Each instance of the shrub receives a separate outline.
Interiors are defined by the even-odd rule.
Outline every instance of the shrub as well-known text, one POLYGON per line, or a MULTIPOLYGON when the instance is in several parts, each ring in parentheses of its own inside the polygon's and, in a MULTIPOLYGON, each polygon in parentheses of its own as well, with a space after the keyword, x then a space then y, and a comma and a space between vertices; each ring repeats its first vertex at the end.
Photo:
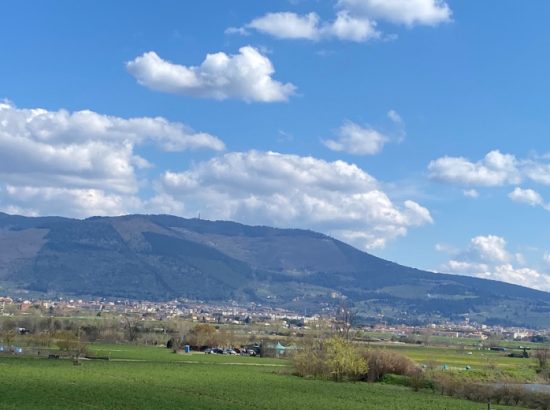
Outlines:
POLYGON ((222 345, 223 342, 218 335, 215 327, 209 324, 198 324, 191 328, 185 337, 185 343, 190 345, 199 347, 204 346, 213 346, 222 345))
POLYGON ((528 408, 550 410, 550 394, 541 392, 535 392, 527 390, 521 385, 504 385, 497 387, 482 384, 468 383, 454 379, 448 375, 438 375, 435 380, 435 386, 437 391, 442 394, 484 403, 490 400, 492 403, 497 404, 520 406, 528 408))
POLYGON ((56 344, 60 351, 65 351, 78 358, 83 355, 87 354, 87 346, 81 342, 79 337, 70 331, 59 331, 54 334, 54 338, 56 342, 56 344))
POLYGON ((418 368, 415 362, 402 354, 396 352, 377 349, 368 351, 365 355, 365 358, 368 364, 368 380, 372 382, 379 381, 387 374, 392 374, 409 376, 418 370, 418 368))
POLYGON ((336 380, 342 380, 346 379, 357 380, 363 377, 368 370, 368 366, 366 361, 359 353, 353 344, 339 337, 335 337, 328 340, 325 344, 325 349, 327 364, 329 370, 332 378, 336 380))
POLYGON ((322 377, 328 373, 322 347, 322 341, 319 339, 310 339, 304 341, 299 351, 294 354, 293 358, 293 362, 296 374, 303 377, 322 377))
POLYGON ((294 355, 293 360, 294 366, 297 374, 303 377, 315 377, 336 380, 334 381, 351 380, 358 380, 364 377, 367 372, 368 368, 367 362, 352 343, 340 337, 333 337, 326 340, 310 340, 303 343, 301 350, 294 355))

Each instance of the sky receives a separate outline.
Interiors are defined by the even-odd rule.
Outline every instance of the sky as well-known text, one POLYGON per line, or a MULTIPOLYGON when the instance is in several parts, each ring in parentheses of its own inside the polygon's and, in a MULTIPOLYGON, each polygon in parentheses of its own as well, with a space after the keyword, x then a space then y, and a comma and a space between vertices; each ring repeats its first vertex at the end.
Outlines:
POLYGON ((368 0, 299 0, 222 2, 34 1, 1 2, 0 8, 0 211, 25 215, 59 215, 78 218, 135 213, 160 213, 320 231, 380 257, 422 269, 494 279, 550 291, 550 120, 550 26, 546 23, 550 5, 548 1, 368 0))

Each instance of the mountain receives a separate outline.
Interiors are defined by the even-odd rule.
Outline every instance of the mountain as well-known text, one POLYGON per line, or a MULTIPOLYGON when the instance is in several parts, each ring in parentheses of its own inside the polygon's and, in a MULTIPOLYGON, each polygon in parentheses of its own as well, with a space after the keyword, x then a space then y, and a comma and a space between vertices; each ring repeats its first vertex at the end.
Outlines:
POLYGON ((253 302, 311 312, 336 306, 344 295, 364 319, 412 323, 465 318, 487 323, 536 327, 550 327, 550 293, 509 284, 470 277, 429 272, 407 267, 375 257, 328 236, 313 231, 252 226, 232 222, 182 218, 166 215, 132 215, 117 217, 94 217, 83 220, 55 217, 23 217, 0 213, 0 292, 23 290, 48 295, 62 294, 144 299, 164 299, 182 297, 211 301, 234 300, 241 302, 253 302))

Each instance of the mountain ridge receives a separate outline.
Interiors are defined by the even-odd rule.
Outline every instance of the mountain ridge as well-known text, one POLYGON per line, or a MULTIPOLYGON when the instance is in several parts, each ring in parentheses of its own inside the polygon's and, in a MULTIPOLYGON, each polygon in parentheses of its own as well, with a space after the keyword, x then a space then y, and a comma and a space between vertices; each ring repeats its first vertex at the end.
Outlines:
POLYGON ((345 297, 365 319, 402 322, 456 320, 466 317, 479 321, 512 325, 550 326, 550 293, 507 283, 465 276, 430 272, 408 267, 376 257, 324 234, 308 230, 252 226, 230 221, 212 221, 195 218, 189 219, 168 215, 131 215, 77 219, 53 216, 29 217, 0 213, 0 291, 18 289, 46 294, 66 294, 121 297, 137 299, 164 299, 182 297, 206 300, 236 300, 244 303, 253 302, 313 312, 333 307, 345 297))

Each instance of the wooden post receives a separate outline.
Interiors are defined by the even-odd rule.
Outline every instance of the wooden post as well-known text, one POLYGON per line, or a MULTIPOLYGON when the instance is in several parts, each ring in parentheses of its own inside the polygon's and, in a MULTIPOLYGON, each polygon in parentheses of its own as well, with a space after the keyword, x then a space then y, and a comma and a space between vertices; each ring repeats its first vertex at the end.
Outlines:
POLYGON ((487 408, 487 410, 491 410, 491 401, 492 400, 488 399, 487 408))

